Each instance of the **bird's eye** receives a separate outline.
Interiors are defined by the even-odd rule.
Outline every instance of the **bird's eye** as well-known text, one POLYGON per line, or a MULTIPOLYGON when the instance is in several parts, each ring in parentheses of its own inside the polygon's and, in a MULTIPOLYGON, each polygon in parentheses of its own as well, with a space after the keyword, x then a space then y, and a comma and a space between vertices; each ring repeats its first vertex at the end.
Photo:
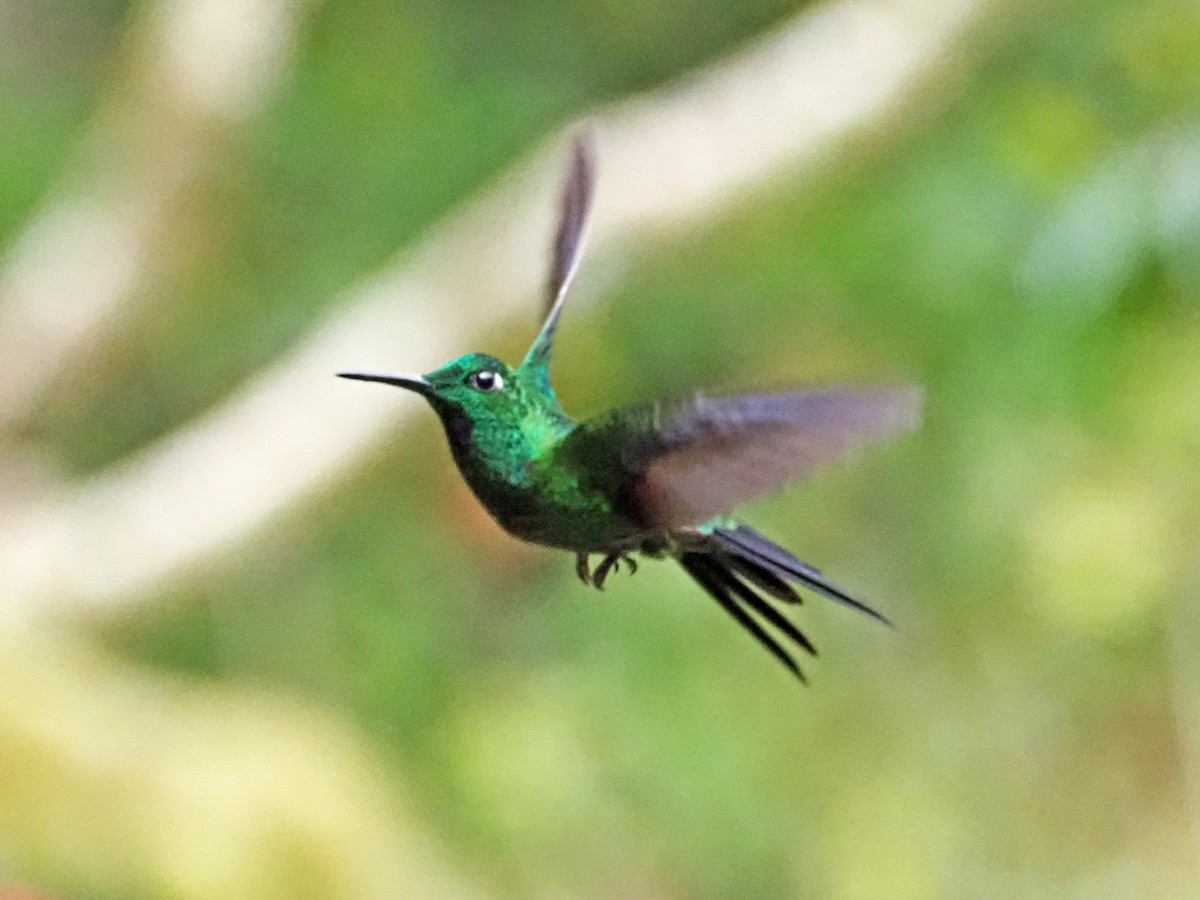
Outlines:
POLYGON ((474 388, 482 392, 493 392, 501 390, 504 385, 504 381, 501 375, 491 370, 483 370, 471 374, 468 379, 468 383, 474 388))

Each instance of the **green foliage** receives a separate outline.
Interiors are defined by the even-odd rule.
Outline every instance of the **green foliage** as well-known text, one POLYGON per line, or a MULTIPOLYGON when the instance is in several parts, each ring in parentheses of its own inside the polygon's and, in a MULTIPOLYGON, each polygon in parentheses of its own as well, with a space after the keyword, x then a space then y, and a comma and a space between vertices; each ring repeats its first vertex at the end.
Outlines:
POLYGON ((529 2, 494 4, 356 1, 320 4, 305 33, 295 72, 282 95, 197 193, 194 232, 182 276, 100 361, 110 403, 58 404, 27 427, 32 437, 54 443, 64 467, 78 474, 95 470, 210 405, 293 342, 346 287, 390 260, 395 252, 512 160, 527 144, 596 104, 654 85, 751 36, 794 5, 775 0, 741 2, 732 16, 682 3, 573 5, 529 2))
MULTIPOLYGON (((941 113, 876 142, 813 184, 784 179, 681 240, 640 248, 598 305, 566 313, 555 358, 559 397, 573 415, 660 393, 830 380, 917 380, 927 389, 927 424, 917 435, 749 511, 746 517, 901 622, 891 634, 812 598, 799 612, 823 653, 802 691, 672 567, 650 564, 597 595, 576 584, 568 557, 514 546, 469 510, 434 419, 220 569, 191 582, 150 617, 112 629, 109 643, 132 659, 209 683, 252 683, 340 709, 407 775, 423 818, 499 896, 880 897, 1188 895, 1194 851, 1183 784, 1196 776, 1177 702, 1194 637, 1200 400, 1195 373, 1200 334, 1200 161, 1197 6, 1173 0, 1036 7, 989 44, 988 57, 941 113)), ((79 473, 100 467, 213 403, 302 334, 349 283, 378 266, 540 136, 592 104, 652 86, 738 44, 787 11, 780 2, 592 4, 353 1, 318 9, 285 93, 211 178, 196 260, 99 372, 109 402, 43 410, 27 429, 79 473)), ((22 135, 0 134, 0 224, 4 234, 50 177, 45 148, 60 157, 93 85, 33 100, 22 135)))

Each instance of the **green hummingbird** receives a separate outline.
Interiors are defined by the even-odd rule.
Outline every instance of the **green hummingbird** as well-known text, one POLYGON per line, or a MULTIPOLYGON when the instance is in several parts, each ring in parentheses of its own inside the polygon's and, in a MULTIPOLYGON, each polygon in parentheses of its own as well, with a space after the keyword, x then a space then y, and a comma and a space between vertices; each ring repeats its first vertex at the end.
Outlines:
POLYGON ((758 532, 729 518, 732 507, 836 459, 854 446, 916 424, 921 394, 912 387, 846 388, 634 403, 580 422, 565 414, 551 386, 548 370, 556 328, 584 246, 595 179, 594 147, 588 132, 580 132, 572 143, 552 249, 545 322, 522 363, 514 369, 491 355, 470 352, 425 375, 360 372, 339 372, 340 377, 398 386, 422 395, 439 415, 456 465, 478 499, 500 526, 519 539, 575 553, 577 577, 599 590, 623 560, 635 572, 634 552, 650 558, 673 558, 745 630, 802 681, 805 677, 791 654, 764 624, 813 656, 816 647, 771 601, 799 604, 796 584, 889 624, 885 617, 758 532), (593 554, 603 557, 593 571, 588 560, 593 554))

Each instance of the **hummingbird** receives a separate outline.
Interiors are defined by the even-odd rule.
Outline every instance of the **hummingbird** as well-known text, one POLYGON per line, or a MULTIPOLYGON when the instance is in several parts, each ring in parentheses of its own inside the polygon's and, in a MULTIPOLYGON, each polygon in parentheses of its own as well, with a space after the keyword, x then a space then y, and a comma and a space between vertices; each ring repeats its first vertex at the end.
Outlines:
POLYGON ((573 552, 578 579, 600 590, 623 562, 636 572, 636 556, 673 559, 739 625, 802 682, 806 679, 793 654, 798 649, 815 656, 815 645, 781 610, 801 602, 798 586, 890 625, 889 619, 756 530, 730 517, 734 505, 779 488, 865 443, 916 425, 922 395, 912 386, 860 388, 845 387, 718 397, 700 395, 625 405, 580 422, 563 410, 550 383, 549 367, 556 330, 585 242, 595 184, 595 149, 590 130, 580 130, 571 143, 552 246, 543 325, 523 361, 515 368, 486 353, 467 353, 426 374, 341 371, 339 377, 400 387, 424 397, 439 417, 454 460, 463 478, 494 520, 516 539, 573 552))

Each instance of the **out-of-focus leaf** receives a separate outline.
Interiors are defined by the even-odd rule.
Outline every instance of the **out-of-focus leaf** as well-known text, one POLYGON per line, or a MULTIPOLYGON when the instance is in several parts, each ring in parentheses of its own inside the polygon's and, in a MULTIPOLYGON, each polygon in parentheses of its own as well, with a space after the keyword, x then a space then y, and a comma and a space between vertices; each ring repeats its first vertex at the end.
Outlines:
POLYGON ((1143 266, 1157 259, 1170 265, 1182 262, 1193 263, 1200 254, 1200 129, 1162 131, 1112 155, 1064 199, 1035 236, 1019 269, 1019 280, 1029 299, 1074 320, 1088 320, 1110 308, 1143 266))
POLYGON ((337 717, 280 698, 236 689, 208 689, 129 669, 77 641, 56 634, 19 632, 0 635, 0 846, 5 860, 42 885, 90 885, 99 895, 194 898, 352 898, 473 896, 473 890, 446 867, 396 802, 397 784, 337 717))
POLYGON ((1047 307, 1071 320, 1087 320, 1107 310, 1121 293, 1148 252, 1153 235, 1153 198, 1156 192, 1154 154, 1144 146, 1119 154, 1069 195, 1036 236, 1018 272, 1021 286, 1032 301, 1047 307))

